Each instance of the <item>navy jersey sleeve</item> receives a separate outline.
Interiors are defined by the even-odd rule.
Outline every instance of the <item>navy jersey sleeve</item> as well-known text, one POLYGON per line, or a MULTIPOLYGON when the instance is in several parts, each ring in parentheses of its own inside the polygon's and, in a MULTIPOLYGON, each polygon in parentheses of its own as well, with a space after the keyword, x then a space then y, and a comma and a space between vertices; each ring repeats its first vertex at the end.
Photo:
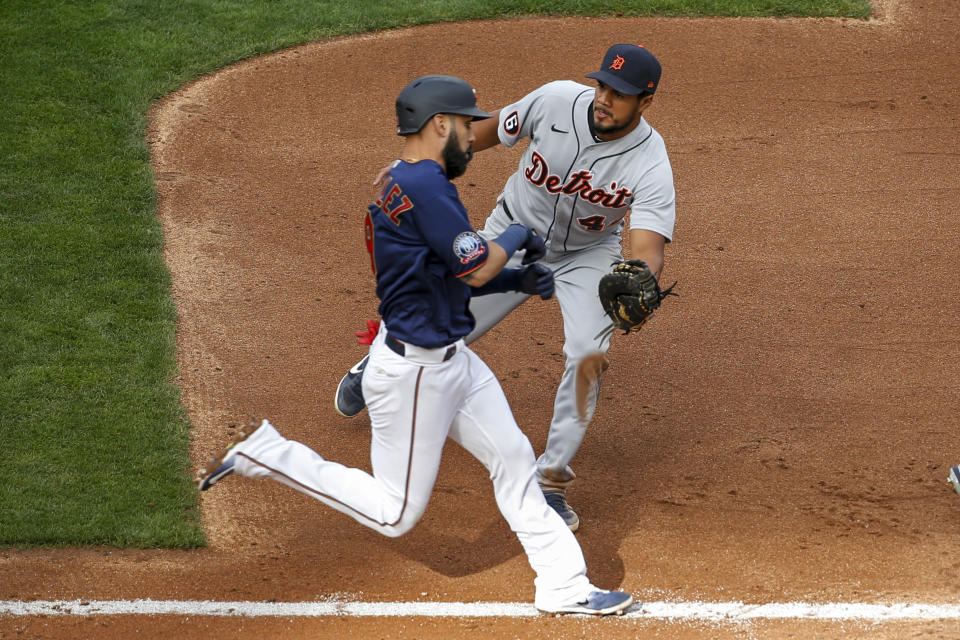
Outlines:
POLYGON ((439 189, 428 201, 419 203, 416 219, 422 234, 429 247, 448 267, 456 278, 460 278, 480 268, 486 261, 489 256, 489 246, 470 224, 467 213, 458 196, 455 186, 445 180, 445 188, 439 189))

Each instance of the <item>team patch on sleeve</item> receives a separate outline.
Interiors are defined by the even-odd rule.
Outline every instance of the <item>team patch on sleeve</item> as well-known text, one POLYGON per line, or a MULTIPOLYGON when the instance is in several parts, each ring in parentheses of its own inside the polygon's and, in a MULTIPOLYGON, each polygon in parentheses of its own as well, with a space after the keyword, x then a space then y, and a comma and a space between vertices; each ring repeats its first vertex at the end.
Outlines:
POLYGON ((485 255, 487 251, 486 244, 478 234, 472 231, 460 233, 454 240, 453 245, 453 250, 455 255, 460 262, 465 265, 474 262, 485 255))
POLYGON ((503 128, 506 133, 511 136, 516 136, 520 129, 520 121, 518 111, 515 110, 508 115, 503 120, 503 128))

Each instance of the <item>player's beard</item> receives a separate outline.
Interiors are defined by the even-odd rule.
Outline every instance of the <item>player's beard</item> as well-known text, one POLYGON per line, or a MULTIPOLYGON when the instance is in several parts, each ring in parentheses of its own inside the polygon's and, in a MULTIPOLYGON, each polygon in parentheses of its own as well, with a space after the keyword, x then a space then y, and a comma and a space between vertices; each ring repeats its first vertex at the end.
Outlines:
POLYGON ((472 147, 468 147, 466 151, 461 150, 458 136, 456 130, 452 130, 443 151, 443 158, 445 166, 445 174, 448 180, 452 180, 464 174, 473 154, 472 147))
MULTIPOLYGON (((593 116, 593 127, 595 133, 609 136, 635 127, 639 119, 635 118, 620 124, 615 124, 601 125, 597 122, 595 114, 593 116)), ((605 111, 605 113, 610 113, 605 111)))

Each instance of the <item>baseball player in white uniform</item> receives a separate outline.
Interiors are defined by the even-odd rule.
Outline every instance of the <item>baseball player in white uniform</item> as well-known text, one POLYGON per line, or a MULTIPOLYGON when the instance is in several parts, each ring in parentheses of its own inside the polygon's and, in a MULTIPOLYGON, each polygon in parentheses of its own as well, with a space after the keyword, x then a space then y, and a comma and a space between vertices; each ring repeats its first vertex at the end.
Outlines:
MULTIPOLYGON (((530 140, 515 173, 510 176, 480 234, 487 239, 493 238, 517 221, 532 228, 546 240, 547 252, 541 263, 552 269, 564 324, 566 365, 555 398, 553 417, 544 452, 537 461, 538 481, 550 506, 560 514, 571 530, 577 530, 581 519, 566 501, 566 490, 576 477, 569 464, 580 446, 596 405, 596 396, 592 396, 583 421, 575 404, 576 366, 585 355, 609 350, 611 321, 598 302, 598 282, 621 257, 622 230, 629 227, 631 258, 644 260, 658 279, 664 264, 664 246, 672 240, 675 221, 675 198, 672 170, 663 139, 643 117, 660 82, 661 65, 649 50, 633 44, 618 44, 608 48, 599 71, 587 75, 597 81, 596 88, 570 81, 550 82, 475 125, 476 152, 500 143, 510 147, 525 138, 530 140)), ((473 298, 469 306, 477 325, 464 341, 470 344, 531 296, 514 291, 473 298)), ((357 415, 364 405, 359 384, 366 361, 362 361, 341 380, 335 400, 336 411, 347 416, 357 415)), ((508 266, 517 266, 523 253, 513 256, 508 266)))
POLYGON ((600 614, 622 613, 633 601, 628 593, 598 589, 589 582, 580 545, 538 489, 533 448, 518 427, 498 381, 484 362, 465 345, 463 338, 475 325, 467 305, 470 297, 516 290, 548 299, 555 289, 550 270, 534 262, 546 252, 544 241, 525 224, 510 224, 488 240, 476 234, 451 180, 464 172, 472 154, 473 124, 490 116, 478 108, 472 87, 460 78, 432 75, 413 80, 396 100, 399 135, 406 136, 402 160, 391 170, 376 201, 369 206, 364 224, 383 322, 372 344, 362 383, 371 421, 371 473, 327 460, 303 444, 286 439, 266 420, 244 429, 226 451, 197 475, 202 491, 233 473, 252 478, 271 478, 320 501, 386 536, 397 537, 411 530, 424 513, 436 479, 445 442, 451 437, 488 469, 499 509, 520 541, 535 572, 535 606, 546 612, 600 614), (525 254, 516 267, 504 267, 508 259, 519 250, 525 254))

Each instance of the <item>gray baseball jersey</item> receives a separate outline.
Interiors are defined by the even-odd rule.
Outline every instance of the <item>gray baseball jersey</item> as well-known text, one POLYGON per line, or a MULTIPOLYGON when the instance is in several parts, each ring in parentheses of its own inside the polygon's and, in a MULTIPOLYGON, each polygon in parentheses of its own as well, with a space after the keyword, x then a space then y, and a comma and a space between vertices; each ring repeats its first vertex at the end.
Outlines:
MULTIPOLYGON (((513 220, 535 228, 546 240, 548 251, 542 262, 554 272, 557 299, 563 316, 565 368, 556 395, 553 417, 544 452, 538 459, 538 481, 545 487, 565 488, 576 477, 569 465, 583 439, 586 426, 575 405, 576 367, 582 357, 609 349, 611 323, 598 301, 597 288, 600 278, 609 271, 611 263, 621 259, 620 236, 629 215, 629 228, 652 230, 671 242, 675 223, 675 198, 672 171, 662 137, 644 120, 623 138, 602 142, 593 136, 591 125, 595 88, 570 81, 548 83, 500 111, 497 133, 502 144, 511 146, 527 136, 531 141, 520 159, 518 170, 510 176, 481 233, 488 238, 496 237, 513 220)), ((505 293, 471 298, 470 309, 477 324, 466 340, 470 344, 527 299, 525 294, 505 293)), ((591 396, 587 409, 588 423, 596 405, 596 396, 591 396)), ((508 266, 519 267, 519 255, 514 256, 508 266)))
POLYGON ((505 208, 513 219, 534 228, 546 238, 549 254, 556 255, 604 242, 618 242, 628 213, 630 229, 649 229, 671 241, 675 223, 675 196, 672 170, 662 137, 644 120, 625 137, 612 141, 601 141, 593 136, 590 125, 591 109, 595 88, 570 81, 555 81, 543 86, 500 111, 498 133, 501 143, 509 147, 525 136, 534 140, 522 156, 518 171, 509 178, 498 200, 498 205, 505 208))

